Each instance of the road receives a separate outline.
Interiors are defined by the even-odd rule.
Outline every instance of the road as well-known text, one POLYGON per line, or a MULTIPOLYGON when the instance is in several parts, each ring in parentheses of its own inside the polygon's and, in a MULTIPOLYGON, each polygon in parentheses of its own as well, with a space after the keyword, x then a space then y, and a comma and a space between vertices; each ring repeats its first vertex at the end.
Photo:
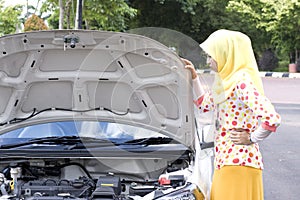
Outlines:
MULTIPOLYGON (((265 168, 263 172, 264 189, 265 195, 265 200, 299 200, 300 198, 300 150, 300 78, 284 78, 262 77, 265 91, 265 95, 269 98, 282 118, 282 122, 276 133, 275 133, 262 142, 260 146, 263 155, 265 168)), ((213 79, 213 75, 208 74, 200 76, 208 86, 211 86, 213 79)))
MULTIPOLYGON (((300 78, 282 78, 266 77, 262 77, 263 85, 264 85, 265 95, 274 103, 295 104, 300 104, 300 78)), ((212 84, 214 75, 210 74, 200 74, 200 78, 203 80, 204 84, 208 86, 209 88, 212 84)))
POLYGON ((282 118, 282 122, 276 133, 275 133, 265 140, 261 145, 261 150, 263 155, 265 168, 263 173, 265 192, 265 200, 298 200, 300 195, 299 185, 300 181, 300 172, 299 168, 300 164, 300 139, 299 135, 300 125, 300 104, 289 104, 281 103, 279 104, 275 104, 275 107, 282 118))

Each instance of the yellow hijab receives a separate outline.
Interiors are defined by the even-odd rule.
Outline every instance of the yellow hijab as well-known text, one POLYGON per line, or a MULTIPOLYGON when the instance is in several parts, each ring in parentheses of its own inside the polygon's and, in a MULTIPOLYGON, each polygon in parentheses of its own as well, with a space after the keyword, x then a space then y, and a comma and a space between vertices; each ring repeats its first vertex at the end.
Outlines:
POLYGON ((214 82, 212 88, 212 93, 215 103, 218 104, 226 100, 229 96, 239 80, 243 79, 247 79, 253 82, 256 88, 260 93, 260 94, 264 94, 262 82, 259 73, 257 65, 252 48, 251 42, 249 37, 244 34, 240 32, 221 29, 211 34, 204 42, 200 44, 200 47, 217 62, 218 72, 216 73, 214 82))

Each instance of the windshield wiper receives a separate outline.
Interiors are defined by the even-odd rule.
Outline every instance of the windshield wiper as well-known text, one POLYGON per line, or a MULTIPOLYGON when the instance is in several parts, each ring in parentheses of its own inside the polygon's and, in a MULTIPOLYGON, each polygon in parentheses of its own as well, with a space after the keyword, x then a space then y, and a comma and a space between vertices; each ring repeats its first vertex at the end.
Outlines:
POLYGON ((122 145, 152 145, 166 144, 173 143, 178 144, 180 143, 176 141, 171 138, 165 137, 152 137, 148 138, 144 138, 129 140, 124 142, 118 145, 122 145))
POLYGON ((108 140, 95 138, 89 137, 69 136, 52 136, 54 137, 37 138, 33 139, 23 142, 12 144, 8 144, 0 145, 0 149, 9 149, 13 148, 20 147, 33 144, 54 144, 73 145, 87 142, 88 143, 97 143, 97 144, 101 143, 105 143, 111 145, 112 141, 108 140))

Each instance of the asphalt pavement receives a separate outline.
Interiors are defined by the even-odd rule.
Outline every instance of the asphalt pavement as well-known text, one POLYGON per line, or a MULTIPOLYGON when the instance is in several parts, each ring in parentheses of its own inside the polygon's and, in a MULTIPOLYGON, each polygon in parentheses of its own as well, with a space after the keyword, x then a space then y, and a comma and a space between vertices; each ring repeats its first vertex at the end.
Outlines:
POLYGON ((300 125, 300 104, 292 104, 278 103, 274 104, 277 111, 282 116, 282 121, 276 132, 269 137, 260 145, 262 154, 264 159, 264 164, 265 168, 263 172, 264 189, 265 195, 265 200, 299 200, 300 196, 299 183, 300 185, 300 172, 299 168, 300 164, 300 139, 299 135, 300 125))
MULTIPOLYGON (((260 73, 263 82, 265 93, 266 96, 274 103, 298 104, 300 104, 300 73, 293 73, 293 75, 289 75, 289 77, 283 77, 285 73, 276 73, 275 76, 269 76, 267 72, 263 73, 260 73)), ((213 82, 214 75, 210 73, 198 73, 204 84, 206 88, 207 87, 211 87, 211 86, 213 82)))

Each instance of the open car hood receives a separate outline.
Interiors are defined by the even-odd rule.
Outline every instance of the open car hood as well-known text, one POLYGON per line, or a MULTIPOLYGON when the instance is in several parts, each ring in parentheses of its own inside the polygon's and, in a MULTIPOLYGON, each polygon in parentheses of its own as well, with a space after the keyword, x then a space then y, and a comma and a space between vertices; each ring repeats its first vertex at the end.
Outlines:
POLYGON ((31 32, 5 36, 0 38, 0 134, 13 129, 32 124, 68 120, 83 120, 114 121, 143 127, 158 131, 177 140, 188 146, 192 146, 194 134, 194 121, 192 99, 192 92, 188 70, 184 69, 184 65, 178 56, 168 48, 157 41, 138 35, 124 33, 74 30, 60 30, 58 31, 49 31, 31 32))

